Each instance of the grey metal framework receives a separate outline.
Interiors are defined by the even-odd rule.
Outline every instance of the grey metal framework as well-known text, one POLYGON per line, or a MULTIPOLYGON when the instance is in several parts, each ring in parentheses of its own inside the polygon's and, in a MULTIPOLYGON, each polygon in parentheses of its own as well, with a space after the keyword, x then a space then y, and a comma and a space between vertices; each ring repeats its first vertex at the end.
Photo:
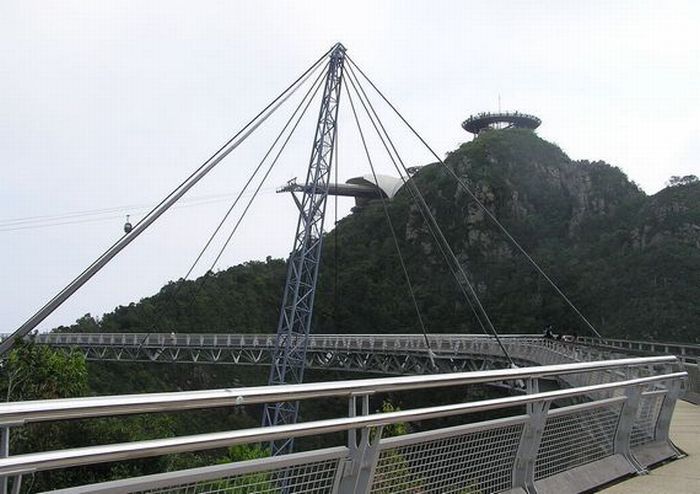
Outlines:
MULTIPOLYGON (((440 372, 452 372, 506 367, 508 363, 493 338, 474 334, 435 334, 429 336, 430 345, 434 352, 437 370, 431 365, 424 336, 416 334, 391 335, 383 334, 349 335, 322 334, 305 337, 299 335, 291 338, 304 338, 306 342, 306 367, 312 368, 384 374, 420 374, 440 372)), ((157 362, 168 363, 199 363, 245 365, 270 365, 275 349, 275 334, 180 334, 150 333, 50 333, 36 336, 36 342, 68 350, 81 350, 88 360, 157 362)), ((546 339, 535 335, 502 335, 502 342, 517 363, 524 365, 540 365, 614 358, 620 354, 608 350, 546 339)))
MULTIPOLYGON (((345 49, 339 42, 331 52, 329 61, 317 127, 306 180, 307 187, 300 200, 294 197, 300 212, 293 248, 288 261, 288 270, 275 343, 272 356, 269 384, 302 383, 306 359, 306 347, 312 318, 323 236, 323 226, 328 193, 328 187, 337 131, 337 119, 345 55, 345 49)), ((299 402, 280 402, 265 406, 263 425, 293 424, 297 421, 299 402)), ((293 444, 290 439, 272 444, 273 454, 290 452, 293 444)))
POLYGON ((613 339, 609 338, 579 337, 576 342, 592 347, 595 347, 610 351, 615 351, 627 354, 652 355, 673 354, 683 363, 696 365, 700 363, 700 344, 686 343, 662 342, 656 342, 637 340, 613 339))
MULTIPOLYGON (((499 348, 492 338, 483 335, 455 334, 435 334, 429 336, 430 346, 435 352, 433 367, 424 338, 417 334, 391 335, 382 334, 348 335, 321 334, 309 336, 307 340, 306 363, 307 368, 386 375, 432 374, 436 372, 454 372, 506 368, 508 364, 499 348)), ((120 361, 238 365, 270 365, 275 342, 273 334, 198 334, 118 333, 52 333, 37 335, 36 342, 68 351, 81 351, 89 361, 120 361)), ((696 404, 700 403, 700 345, 673 343, 659 343, 579 337, 575 343, 543 338, 537 335, 517 334, 500 336, 504 345, 517 364, 527 366, 591 361, 619 358, 630 355, 675 355, 689 374, 688 383, 683 398, 696 404)), ((565 385, 577 384, 560 379, 565 385)))
MULTIPOLYGON (((377 199, 386 195, 381 189, 375 185, 366 185, 351 183, 328 183, 328 194, 333 195, 359 198, 364 199, 377 199)), ((293 193, 298 192, 302 193, 309 189, 308 185, 298 183, 293 179, 283 186, 277 189, 277 193, 289 192, 293 193)))
POLYGON ((582 492, 625 475, 643 472, 650 465, 679 455, 668 439, 669 422, 683 380, 688 376, 674 357, 646 357, 640 358, 478 372, 369 379, 279 386, 39 401, 0 404, 0 426, 68 419, 262 403, 272 399, 291 401, 345 396, 349 404, 349 416, 301 423, 27 454, 0 458, 0 475, 13 477, 12 486, 19 486, 22 475, 37 471, 210 449, 233 445, 345 431, 348 443, 332 448, 134 478, 56 491, 64 493, 279 493, 283 492, 360 494, 429 493, 537 493, 582 492), (516 379, 527 381, 526 394, 495 399, 452 403, 386 413, 372 413, 369 398, 376 393, 460 386, 516 379), (381 437, 385 426, 398 423, 429 423, 430 419, 461 416, 498 409, 512 409, 515 415, 499 419, 435 428, 394 437, 381 437), (538 389, 539 379, 549 376, 580 376, 585 385, 543 392, 538 389), (608 375, 608 381, 598 385, 601 373, 608 375))
POLYGON ((463 129, 474 134, 478 134, 486 130, 494 129, 494 125, 502 124, 507 126, 503 128, 524 128, 534 130, 541 124, 541 120, 534 115, 522 113, 517 112, 489 112, 472 115, 462 123, 463 129))
POLYGON ((684 400, 700 405, 700 344, 665 342, 652 342, 646 341, 603 338, 579 337, 577 341, 582 344, 605 351, 629 355, 675 355, 683 364, 689 375, 687 387, 683 396, 684 400))

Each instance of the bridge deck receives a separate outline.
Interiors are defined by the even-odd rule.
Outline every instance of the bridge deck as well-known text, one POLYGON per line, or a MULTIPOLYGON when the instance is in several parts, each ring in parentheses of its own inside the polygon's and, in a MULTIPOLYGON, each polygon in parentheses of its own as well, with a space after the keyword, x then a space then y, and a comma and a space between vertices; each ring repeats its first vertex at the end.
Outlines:
POLYGON ((650 471, 649 474, 632 478, 602 491, 607 494, 648 494, 670 493, 679 494, 697 494, 700 490, 700 406, 679 400, 676 405, 671 426, 671 437, 676 446, 685 452, 688 456, 650 471))

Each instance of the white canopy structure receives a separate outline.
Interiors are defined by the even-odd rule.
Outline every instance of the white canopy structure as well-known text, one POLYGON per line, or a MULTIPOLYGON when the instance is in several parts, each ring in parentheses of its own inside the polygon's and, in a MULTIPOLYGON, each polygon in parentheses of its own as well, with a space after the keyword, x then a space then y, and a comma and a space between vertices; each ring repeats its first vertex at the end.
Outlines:
POLYGON ((348 184, 352 184, 368 186, 373 186, 379 189, 388 199, 392 199, 404 184, 403 180, 398 177, 377 174, 375 182, 374 176, 370 174, 359 177, 352 178, 346 181, 348 184))

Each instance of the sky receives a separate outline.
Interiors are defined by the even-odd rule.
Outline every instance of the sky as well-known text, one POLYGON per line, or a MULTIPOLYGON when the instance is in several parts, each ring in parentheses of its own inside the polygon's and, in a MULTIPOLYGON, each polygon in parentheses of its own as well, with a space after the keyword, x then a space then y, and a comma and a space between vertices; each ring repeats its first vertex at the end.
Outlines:
MULTIPOLYGON (((619 167, 650 195, 660 190, 671 175, 700 174, 700 90, 700 3, 688 1, 423 1, 154 1, 46 2, 5 0, 0 5, 0 148, 3 157, 0 190, 0 334, 15 329, 121 236, 126 213, 138 220, 327 49, 338 41, 441 155, 471 138, 459 126, 469 114, 501 108, 537 114, 544 121, 537 134, 561 147, 573 159, 603 160, 619 167)), ((43 329, 70 323, 88 312, 96 316, 156 292, 166 281, 181 278, 293 109, 286 105, 185 197, 187 202, 167 213, 41 325, 43 329)), ((285 257, 291 248, 297 214, 290 196, 273 192, 288 179, 306 175, 318 102, 314 103, 215 269, 269 256, 285 257)), ((346 101, 340 103, 338 180, 369 173, 346 101)), ((382 115, 410 165, 431 162, 431 158, 384 108, 382 115)), ((205 272, 222 242, 218 239, 193 274, 205 272)), ((376 153, 377 171, 392 174, 387 160, 376 153)), ((348 215, 352 200, 340 199, 337 216, 348 215)))

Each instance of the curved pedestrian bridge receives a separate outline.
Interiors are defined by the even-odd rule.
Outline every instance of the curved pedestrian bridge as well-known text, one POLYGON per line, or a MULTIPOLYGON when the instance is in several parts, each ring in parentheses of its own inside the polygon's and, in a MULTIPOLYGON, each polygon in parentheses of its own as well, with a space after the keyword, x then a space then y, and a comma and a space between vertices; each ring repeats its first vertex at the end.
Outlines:
MULTIPOLYGON (((403 376, 303 384, 0 404, 0 425, 15 428, 27 423, 228 406, 242 406, 281 401, 347 399, 349 414, 329 419, 285 425, 81 448, 0 458, 0 475, 8 476, 10 489, 31 472, 224 447, 236 444, 252 444, 342 432, 346 439, 335 447, 280 456, 76 487, 62 492, 143 493, 248 493, 286 492, 313 493, 545 493, 584 492, 630 477, 644 485, 668 468, 684 469, 695 454, 654 470, 654 466, 683 456, 668 437, 676 404, 690 380, 687 370, 698 364, 691 344, 681 358, 668 356, 613 358, 624 352, 611 341, 584 344, 520 335, 505 339, 507 347, 519 364, 516 369, 505 366, 493 341, 483 337, 442 335, 431 340, 435 365, 429 363, 423 338, 409 335, 387 336, 372 335, 348 336, 317 335, 309 346, 317 366, 337 369, 376 366, 376 371, 403 376), (438 388, 454 390, 449 402, 388 413, 376 413, 377 401, 388 392, 408 395, 438 388), (503 398, 464 401, 470 387, 484 385, 505 385, 519 392, 503 398), (410 433, 390 438, 385 432, 395 423, 408 424, 410 433), (468 361, 480 361, 481 369, 449 373, 450 368, 469 369, 468 361), (395 362, 384 368, 367 355, 382 355, 381 361, 395 362), (554 379, 559 388, 541 385, 554 379), (484 420, 485 414, 501 418, 484 420)), ((40 342, 64 348, 81 348, 93 359, 98 348, 103 358, 116 348, 129 349, 135 360, 164 361, 162 355, 172 350, 197 347, 199 352, 226 347, 265 352, 267 338, 259 336, 224 335, 229 343, 208 341, 209 336, 143 335, 140 340, 101 335, 63 335, 40 337, 40 342)), ((674 428, 692 421, 697 408, 683 403, 674 428)), ((625 488, 627 480, 611 489, 625 488)))

